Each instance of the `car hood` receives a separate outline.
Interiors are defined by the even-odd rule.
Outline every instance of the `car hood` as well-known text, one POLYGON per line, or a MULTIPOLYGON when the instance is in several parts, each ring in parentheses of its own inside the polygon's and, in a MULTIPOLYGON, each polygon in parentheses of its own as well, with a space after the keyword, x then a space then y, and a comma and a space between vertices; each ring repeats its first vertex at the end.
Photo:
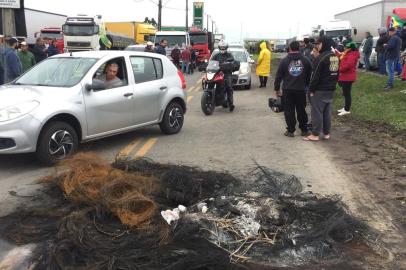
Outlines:
POLYGON ((18 104, 35 100, 40 102, 40 103, 46 100, 59 100, 63 99, 65 95, 72 95, 71 89, 69 88, 51 87, 37 86, 5 85, 0 87, 0 109, 1 109, 18 104))

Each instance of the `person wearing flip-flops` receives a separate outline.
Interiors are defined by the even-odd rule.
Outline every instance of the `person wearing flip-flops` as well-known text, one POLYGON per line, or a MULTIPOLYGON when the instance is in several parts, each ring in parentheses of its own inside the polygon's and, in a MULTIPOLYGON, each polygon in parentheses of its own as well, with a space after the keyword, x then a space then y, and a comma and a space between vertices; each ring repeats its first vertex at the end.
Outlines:
POLYGON ((310 82, 309 90, 311 102, 312 134, 304 138, 305 141, 319 141, 321 133, 323 133, 323 139, 330 140, 331 123, 332 105, 334 93, 339 75, 339 68, 340 60, 335 54, 333 50, 334 41, 329 37, 325 36, 321 36, 316 43, 316 47, 320 54, 315 60, 313 64, 313 71, 310 82))

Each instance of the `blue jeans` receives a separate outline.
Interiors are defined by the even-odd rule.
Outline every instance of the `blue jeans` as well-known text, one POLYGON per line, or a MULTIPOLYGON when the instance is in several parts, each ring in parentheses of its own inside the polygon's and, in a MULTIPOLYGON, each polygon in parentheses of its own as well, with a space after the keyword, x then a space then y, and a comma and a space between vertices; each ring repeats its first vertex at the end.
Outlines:
POLYGON ((367 54, 369 55, 364 55, 364 59, 365 67, 366 70, 370 70, 371 67, 370 62, 370 58, 371 54, 367 54))
POLYGON ((378 57, 377 61, 378 59, 379 74, 384 75, 386 75, 386 62, 385 55, 384 53, 380 53, 379 52, 378 57))
POLYGON ((182 61, 182 72, 185 73, 189 74, 189 70, 190 62, 182 61))
POLYGON ((402 68, 402 64, 399 58, 398 60, 397 58, 396 63, 396 70, 398 75, 401 75, 403 67, 402 68))
POLYGON ((395 67, 397 63, 397 60, 395 59, 387 59, 386 62, 386 70, 388 74, 388 79, 387 86, 393 87, 394 79, 395 67))

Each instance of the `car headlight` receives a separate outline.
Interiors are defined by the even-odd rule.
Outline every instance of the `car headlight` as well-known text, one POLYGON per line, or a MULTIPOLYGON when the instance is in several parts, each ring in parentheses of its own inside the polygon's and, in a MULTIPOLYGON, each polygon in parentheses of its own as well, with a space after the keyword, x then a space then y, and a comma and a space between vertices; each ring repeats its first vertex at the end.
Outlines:
POLYGON ((242 67, 240 70, 240 74, 245 74, 249 72, 249 71, 248 67, 242 67))
POLYGON ((30 102, 26 102, 7 107, 3 109, 0 110, 0 122, 3 122, 15 119, 25 115, 31 112, 41 104, 37 101, 28 101, 30 102))

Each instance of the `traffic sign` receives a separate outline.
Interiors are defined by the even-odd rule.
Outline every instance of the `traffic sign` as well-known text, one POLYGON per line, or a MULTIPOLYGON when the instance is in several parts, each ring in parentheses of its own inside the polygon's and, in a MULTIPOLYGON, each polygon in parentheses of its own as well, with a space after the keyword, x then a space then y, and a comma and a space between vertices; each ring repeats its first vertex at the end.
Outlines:
POLYGON ((204 4, 203 2, 194 2, 193 5, 193 25, 196 27, 203 28, 203 26, 204 4))
POLYGON ((19 9, 20 7, 20 0, 0 0, 0 8, 8 8, 19 9))

